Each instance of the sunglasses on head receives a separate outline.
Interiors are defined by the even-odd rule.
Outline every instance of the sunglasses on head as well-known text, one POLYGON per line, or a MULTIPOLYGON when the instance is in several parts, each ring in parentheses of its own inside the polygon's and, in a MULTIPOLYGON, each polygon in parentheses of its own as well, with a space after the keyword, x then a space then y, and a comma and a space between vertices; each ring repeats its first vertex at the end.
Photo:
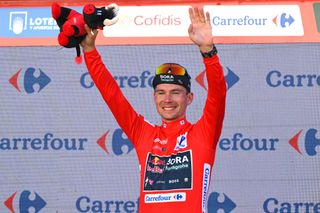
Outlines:
POLYGON ((185 68, 178 64, 172 63, 166 63, 161 65, 156 68, 156 75, 164 74, 168 74, 184 76, 186 72, 185 68))

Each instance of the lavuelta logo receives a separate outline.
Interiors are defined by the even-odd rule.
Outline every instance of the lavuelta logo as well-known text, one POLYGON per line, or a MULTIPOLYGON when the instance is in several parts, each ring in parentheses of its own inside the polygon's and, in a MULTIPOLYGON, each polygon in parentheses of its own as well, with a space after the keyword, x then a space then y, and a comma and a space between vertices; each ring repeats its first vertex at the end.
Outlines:
POLYGON ((46 206, 46 202, 40 195, 35 192, 34 193, 34 199, 30 199, 31 192, 27 190, 23 190, 20 194, 18 192, 14 192, 11 196, 10 195, 4 203, 7 208, 11 211, 11 213, 19 212, 24 213, 30 212, 29 209, 32 208, 35 212, 39 212, 46 206), (16 201, 18 203, 15 205, 16 201))
MULTIPOLYGON (((304 138, 305 139, 301 141, 302 145, 300 146, 304 146, 306 154, 310 156, 315 156, 318 154, 316 150, 318 146, 320 149, 320 137, 318 136, 317 135, 318 130, 313 128, 306 130, 306 132, 304 138)), ((303 153, 300 148, 299 143, 302 133, 304 132, 303 129, 298 132, 289 140, 289 144, 300 154, 303 155, 303 153)))
MULTIPOLYGON (((126 137, 124 133, 121 129, 116 129, 112 134, 111 143, 112 153, 119 156, 119 155, 128 154, 134 149, 133 145, 129 139, 127 138, 126 137)), ((108 154, 110 154, 110 152, 107 145, 108 137, 110 134, 110 130, 108 130, 104 133, 103 133, 97 141, 97 144, 108 154)))
POLYGON ((29 94, 36 93, 38 93, 51 82, 51 80, 41 69, 37 69, 33 67, 30 67, 25 70, 24 71, 21 67, 9 80, 10 84, 14 87, 20 92, 24 91, 29 94), (38 90, 36 91, 33 86, 38 86, 38 90), (23 90, 20 88, 23 87, 23 90), (20 80, 18 79, 23 78, 20 80))
MULTIPOLYGON (((239 81, 240 79, 230 68, 226 67, 227 71, 227 74, 225 74, 225 78, 227 85, 227 89, 229 89, 239 81)), ((206 73, 204 69, 196 78, 195 77, 196 82, 200 84, 200 86, 207 90, 207 87, 205 79, 206 76, 205 72, 206 73)))

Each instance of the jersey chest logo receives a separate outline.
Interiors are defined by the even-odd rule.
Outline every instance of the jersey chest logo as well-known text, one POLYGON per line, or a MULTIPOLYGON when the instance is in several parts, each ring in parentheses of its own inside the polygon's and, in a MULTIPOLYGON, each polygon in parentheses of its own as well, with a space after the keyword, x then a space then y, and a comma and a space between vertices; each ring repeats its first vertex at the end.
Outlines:
POLYGON ((192 189, 192 154, 191 150, 189 150, 184 152, 180 152, 166 156, 156 155, 149 153, 147 157, 146 162, 144 182, 144 191, 155 191, 183 189, 192 189))
POLYGON ((183 149, 187 147, 187 134, 188 132, 185 133, 177 137, 176 145, 174 149, 176 151, 180 149, 183 149))

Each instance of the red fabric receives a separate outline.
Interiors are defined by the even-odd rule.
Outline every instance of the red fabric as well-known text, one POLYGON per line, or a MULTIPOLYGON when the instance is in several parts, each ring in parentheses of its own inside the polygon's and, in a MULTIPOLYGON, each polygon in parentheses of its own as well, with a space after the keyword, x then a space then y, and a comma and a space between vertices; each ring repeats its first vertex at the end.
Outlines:
POLYGON ((77 64, 81 64, 82 62, 82 56, 81 55, 76 57, 75 58, 75 63, 77 64))
POLYGON ((62 30, 65 35, 69 37, 74 35, 75 33, 75 31, 71 23, 69 22, 64 22, 66 23, 62 26, 62 30))
POLYGON ((55 19, 59 18, 61 13, 61 7, 56 3, 52 3, 52 17, 55 19))
POLYGON ((194 124, 189 123, 185 118, 178 121, 167 123, 163 122, 161 126, 152 125, 134 110, 122 93, 119 87, 108 70, 103 63, 98 52, 95 50, 85 54, 85 59, 90 75, 120 126, 134 145, 137 153, 141 170, 140 187, 140 201, 139 212, 142 213, 175 213, 179 212, 190 213, 200 213, 206 205, 205 201, 208 195, 203 192, 203 188, 208 188, 209 181, 208 170, 203 169, 206 164, 210 169, 214 163, 216 146, 221 132, 225 108, 226 86, 221 65, 217 56, 203 60, 205 66, 208 83, 208 94, 203 113, 200 119, 194 124))
POLYGON ((64 33, 60 32, 58 35, 58 41, 61 46, 67 46, 69 43, 69 39, 64 33))
POLYGON ((92 4, 88 4, 84 6, 83 13, 91 15, 92 14, 95 12, 95 6, 92 4))

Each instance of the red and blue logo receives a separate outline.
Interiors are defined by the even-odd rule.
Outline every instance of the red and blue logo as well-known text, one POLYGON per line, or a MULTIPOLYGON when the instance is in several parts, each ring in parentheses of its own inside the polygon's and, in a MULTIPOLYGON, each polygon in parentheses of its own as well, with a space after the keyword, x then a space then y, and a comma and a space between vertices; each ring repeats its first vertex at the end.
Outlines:
POLYGON ((21 67, 9 80, 10 84, 13 86, 20 92, 24 91, 28 94, 38 93, 44 88, 51 82, 51 80, 41 69, 37 69, 33 67, 30 67, 24 70, 21 67), (36 89, 34 88, 39 87, 36 89))
MULTIPOLYGON (((228 67, 226 67, 227 71, 227 73, 224 77, 227 85, 227 89, 229 89, 233 86, 240 80, 239 76, 238 76, 228 67)), ((197 83, 206 90, 207 90, 207 86, 205 82, 205 70, 201 72, 195 79, 197 83)))
POLYGON ((317 138, 317 134, 318 130, 313 128, 311 128, 305 131, 303 129, 298 132, 289 140, 289 144, 300 154, 303 155, 303 151, 302 153, 300 146, 304 146, 305 152, 308 156, 315 156, 320 153, 317 153, 317 147, 320 148, 320 139, 319 135, 317 138), (303 133, 305 133, 304 136, 303 138, 303 133), (299 143, 300 141, 300 145, 299 147, 299 143), (299 139, 302 138, 304 139, 299 139))
POLYGON ((38 212, 46 206, 46 202, 40 195, 35 192, 34 191, 34 195, 31 197, 34 197, 34 199, 30 199, 31 192, 27 190, 23 190, 20 194, 17 192, 13 193, 4 203, 7 208, 11 211, 11 213, 19 212, 23 213, 32 212, 29 210, 33 209, 32 213, 33 212, 38 212), (14 204, 17 203, 16 205, 14 204))
POLYGON ((110 130, 106 131, 97 141, 97 144, 108 154, 110 154, 107 143, 108 143, 108 135, 112 134, 111 139, 111 145, 112 153, 118 156, 125 154, 129 154, 134 148, 133 144, 131 142, 126 136, 122 129, 118 128, 112 133, 110 133, 110 130))
POLYGON ((222 212, 229 213, 233 211, 237 206, 226 194, 220 195, 220 193, 216 192, 214 192, 210 194, 208 201, 208 213, 215 213, 222 212), (223 197, 224 199, 222 203, 221 200, 223 200, 219 198, 223 197))
POLYGON ((291 15, 286 13, 281 13, 283 14, 278 15, 275 17, 274 17, 272 21, 276 24, 274 25, 280 26, 282 28, 286 28, 290 26, 295 20, 291 15))

